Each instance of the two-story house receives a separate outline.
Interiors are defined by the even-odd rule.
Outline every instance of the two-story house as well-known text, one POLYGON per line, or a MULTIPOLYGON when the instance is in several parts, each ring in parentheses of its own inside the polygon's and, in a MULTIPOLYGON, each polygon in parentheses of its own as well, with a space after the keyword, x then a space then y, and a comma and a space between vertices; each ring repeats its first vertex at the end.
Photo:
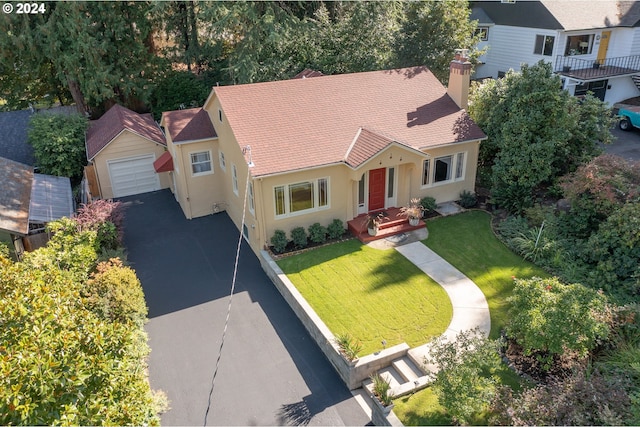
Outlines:
POLYGON ((513 0, 473 1, 470 19, 478 21, 478 30, 482 39, 478 47, 488 47, 487 51, 480 59, 481 63, 476 68, 474 78, 500 78, 510 69, 519 70, 522 63, 533 65, 541 60, 551 63, 555 72, 563 77, 564 89, 577 96, 583 95, 590 91, 609 105, 640 94, 640 1, 591 0, 549 0, 533 1, 513 0))

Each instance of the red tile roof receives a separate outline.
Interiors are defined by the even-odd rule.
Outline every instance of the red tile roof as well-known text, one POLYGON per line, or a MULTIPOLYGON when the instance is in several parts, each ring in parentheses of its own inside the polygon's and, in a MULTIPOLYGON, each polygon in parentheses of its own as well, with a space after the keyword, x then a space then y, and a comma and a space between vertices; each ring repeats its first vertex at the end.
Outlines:
POLYGON ((214 91, 240 147, 251 145, 254 166, 251 170, 253 177, 343 162, 347 161, 347 155, 359 128, 375 129, 377 133, 404 145, 420 150, 433 146, 486 138, 484 134, 465 112, 459 108, 447 94, 446 89, 426 67, 326 76, 322 78, 297 79, 252 84, 214 87, 214 91))
POLYGON ((88 160, 91 160, 117 136, 125 129, 153 142, 166 146, 166 141, 163 133, 150 114, 139 114, 124 107, 118 104, 114 104, 101 118, 90 123, 86 138, 86 148, 88 160))
POLYGON ((29 230, 29 214, 30 200, 34 174, 33 167, 1 157, 0 158, 0 182, 4 183, 0 187, 0 229, 14 234, 27 235, 29 230))
POLYGON ((162 117, 162 121, 173 142, 178 143, 212 138, 216 138, 217 135, 207 112, 201 108, 188 109, 164 112, 162 117))

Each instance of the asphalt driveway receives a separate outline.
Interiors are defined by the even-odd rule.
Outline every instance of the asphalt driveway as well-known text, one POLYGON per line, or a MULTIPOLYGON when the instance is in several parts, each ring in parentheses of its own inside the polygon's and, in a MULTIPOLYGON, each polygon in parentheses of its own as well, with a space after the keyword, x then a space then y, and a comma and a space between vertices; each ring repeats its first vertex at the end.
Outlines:
MULTIPOLYGON (((122 198, 126 206, 125 239, 129 260, 142 282, 149 310, 148 335, 152 351, 148 362, 152 388, 165 390, 169 398, 171 409, 162 416, 162 425, 203 425, 209 393, 226 315, 238 234, 237 229, 225 213, 187 221, 169 190, 122 198)), ((263 271, 252 251, 243 243, 229 325, 208 417, 209 425, 365 425, 370 421, 263 271)))
POLYGON ((624 131, 620 130, 617 125, 612 129, 612 133, 616 138, 612 144, 603 147, 606 153, 617 155, 626 159, 640 161, 640 130, 636 129, 632 129, 631 131, 624 131))

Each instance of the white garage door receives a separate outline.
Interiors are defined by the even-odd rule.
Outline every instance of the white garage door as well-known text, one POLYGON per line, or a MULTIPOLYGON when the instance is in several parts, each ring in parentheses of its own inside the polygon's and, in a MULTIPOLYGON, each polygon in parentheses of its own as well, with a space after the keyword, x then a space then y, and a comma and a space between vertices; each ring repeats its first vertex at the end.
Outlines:
POLYGON ((159 177, 152 166, 156 156, 152 155, 108 161, 108 167, 111 180, 114 197, 120 197, 159 190, 160 186, 159 177))

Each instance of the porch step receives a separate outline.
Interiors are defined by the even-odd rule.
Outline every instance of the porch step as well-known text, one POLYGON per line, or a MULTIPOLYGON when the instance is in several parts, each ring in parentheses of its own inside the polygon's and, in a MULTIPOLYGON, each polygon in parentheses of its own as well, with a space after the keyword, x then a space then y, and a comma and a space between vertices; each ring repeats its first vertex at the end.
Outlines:
POLYGON ((401 215, 400 209, 394 207, 385 210, 378 228, 378 233, 374 236, 370 236, 368 232, 368 215, 364 214, 360 215, 348 222, 348 228, 351 233, 364 243, 385 238, 390 236, 423 228, 425 223, 421 220, 417 226, 413 226, 409 225, 408 220, 405 216, 401 215))

